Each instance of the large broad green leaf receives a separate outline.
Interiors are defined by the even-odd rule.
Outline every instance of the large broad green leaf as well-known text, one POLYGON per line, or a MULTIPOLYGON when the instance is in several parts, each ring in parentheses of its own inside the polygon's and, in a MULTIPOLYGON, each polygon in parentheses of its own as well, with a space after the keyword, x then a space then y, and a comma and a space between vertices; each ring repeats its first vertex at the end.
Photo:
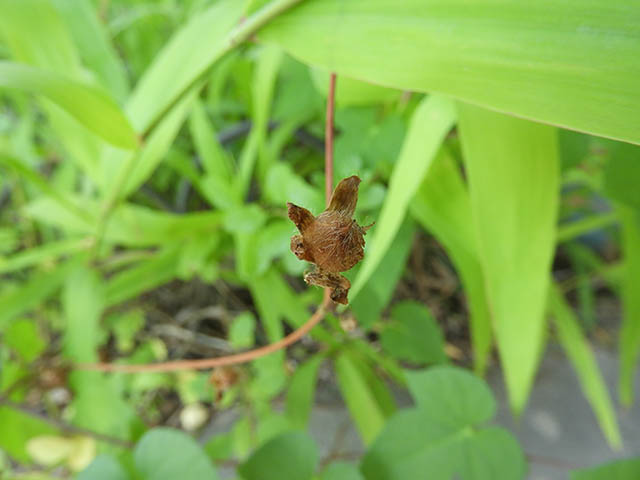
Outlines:
POLYGON ((248 460, 237 469, 244 480, 311 480, 317 461, 317 449, 312 439, 306 433, 296 432, 294 433, 286 433, 274 438, 262 446, 250 456, 248 460))
POLYGON ((579 470, 571 472, 570 480, 635 480, 640 478, 640 458, 632 458, 630 459, 620 460, 602 465, 594 468, 579 470))
POLYGON ((417 471, 423 477, 432 480, 450 480, 456 473, 463 480, 518 480, 523 478, 525 467, 524 457, 517 442, 509 432, 497 427, 480 429, 476 427, 492 418, 495 412, 495 402, 489 388, 482 380, 463 370, 452 367, 437 367, 422 371, 406 373, 408 385, 418 407, 399 412, 391 418, 380 435, 362 460, 361 470, 367 480, 402 480, 415 477, 417 471))
POLYGON ((472 211, 475 225, 479 256, 486 282, 487 293, 511 404, 515 412, 521 412, 525 405, 533 380, 542 346, 545 320, 544 315, 550 271, 556 236, 555 230, 559 192, 559 165, 557 151, 556 130, 551 127, 461 104, 459 128, 468 176, 472 211))
POLYGON ((393 0, 327 0, 306 2, 280 17, 259 34, 259 39, 278 43, 296 57, 342 75, 401 89, 444 93, 465 101, 522 117, 599 135, 640 143, 640 128, 635 120, 640 103, 637 79, 640 74, 640 45, 637 27, 638 1, 618 0, 611 1, 583 0, 525 2, 517 0, 437 0, 433 1, 407 0, 400 3, 393 0))
POLYGON ((621 222, 622 233, 621 237, 624 260, 624 267, 621 282, 621 297, 623 305, 623 320, 620 332, 620 381, 619 390, 622 403, 629 406, 633 401, 633 384, 640 347, 640 295, 638 295, 638 283, 640 279, 640 210, 632 209, 626 206, 620 206, 618 210, 621 222))
POLYGON ((74 480, 129 480, 129 476, 120 463, 114 458, 108 455, 99 455, 94 459, 90 465, 76 476, 74 480))
POLYGON ((183 432, 167 428, 156 428, 145 434, 136 446, 134 453, 135 466, 140 478, 144 480, 160 480, 171 479, 194 480, 214 480, 218 478, 216 471, 205 453, 193 439, 183 432))
POLYGON ((485 281, 479 259, 476 239, 474 233, 470 198, 459 168, 447 148, 442 148, 411 203, 411 213, 418 222, 441 242, 452 260, 461 278, 469 306, 470 319, 475 371, 482 375, 486 369, 490 351, 492 339, 490 310, 487 301, 485 281))
POLYGON ((449 100, 438 96, 432 96, 423 100, 415 112, 399 158, 392 173, 385 202, 376 225, 372 231, 374 237, 369 241, 372 245, 367 254, 350 293, 351 300, 356 298, 385 255, 402 223, 410 201, 420 184, 445 136, 455 123, 455 107, 449 100))
POLYGON ((351 464, 343 462, 336 462, 327 466, 320 477, 320 480, 364 480, 364 478, 357 468, 351 464))
POLYGON ((117 105, 103 89, 76 81, 56 73, 14 62, 0 61, 0 87, 16 89, 44 96, 66 111, 87 128, 115 146, 128 149, 134 148, 137 144, 136 137, 127 119, 117 105))
POLYGON ((573 311, 555 285, 551 285, 549 292, 549 310, 553 317, 559 340, 566 352, 578 375, 582 389, 593 409, 602 430, 611 446, 615 448, 620 447, 622 442, 614 408, 605 383, 596 360, 582 331, 579 323, 573 311))

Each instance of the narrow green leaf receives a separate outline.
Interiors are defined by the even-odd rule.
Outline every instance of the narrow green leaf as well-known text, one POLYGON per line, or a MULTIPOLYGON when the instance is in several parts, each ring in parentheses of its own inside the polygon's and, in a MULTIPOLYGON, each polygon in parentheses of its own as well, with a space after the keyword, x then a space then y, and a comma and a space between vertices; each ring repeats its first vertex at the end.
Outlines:
POLYGON ((70 238, 65 240, 49 242, 45 244, 25 250, 8 257, 0 257, 0 274, 9 273, 26 268, 34 266, 53 262, 61 256, 88 249, 91 245, 91 241, 86 238, 70 238))
POLYGON ((149 260, 143 261, 131 268, 117 274, 110 278, 105 288, 105 306, 111 306, 135 297, 144 292, 169 281, 175 277, 179 261, 179 249, 173 248, 168 248, 160 252, 153 258, 149 260))
POLYGON ((268 126, 270 110, 278 72, 283 56, 280 48, 272 45, 263 47, 256 64, 252 85, 252 128, 239 159, 238 184, 237 188, 243 195, 247 192, 256 160, 259 155, 260 159, 258 174, 261 179, 265 177, 270 158, 266 153, 266 146, 265 142, 268 126))
POLYGON ((259 34, 260 40, 277 43, 297 58, 341 75, 403 90, 438 92, 497 111, 590 133, 640 143, 640 128, 635 120, 640 106, 640 93, 637 88, 637 79, 640 75, 640 44, 637 40, 637 1, 620 0, 608 2, 576 0, 563 1, 543 0, 536 2, 479 0, 471 4, 466 0, 407 0, 399 4, 395 0, 308 1, 279 17, 259 34))
POLYGON ((71 3, 67 0, 53 0, 54 5, 67 25, 84 63, 95 72, 101 83, 119 101, 123 101, 128 93, 127 77, 124 66, 110 42, 104 24, 99 18, 95 9, 89 0, 75 0, 71 3))
POLYGON ((439 147, 455 121, 455 108, 450 101, 438 96, 431 96, 423 100, 415 112, 399 158, 393 170, 385 202, 376 224, 372 231, 371 247, 367 253, 350 293, 351 300, 356 298, 383 258, 401 225, 410 202, 424 176, 428 171, 439 147))
POLYGON ((591 405, 597 418, 601 428, 610 445, 615 448, 620 448, 622 441, 614 408, 605 383, 595 358, 576 318, 571 308, 555 285, 550 285, 548 307, 553 316, 559 340, 566 352, 579 378, 583 392, 591 405))
POLYGON ((382 429, 385 423, 385 415, 383 409, 375 395, 348 352, 342 352, 334 361, 334 366, 341 393, 365 445, 369 445, 382 429))
POLYGON ((217 480, 218 476, 214 467, 204 452, 193 438, 180 431, 167 428, 155 428, 144 435, 136 446, 134 453, 134 460, 136 469, 142 479, 147 480, 156 480, 175 479, 179 478, 183 480, 217 480))
POLYGON ((612 462, 594 468, 572 471, 570 478, 572 480, 635 480, 640 477, 640 458, 631 458, 612 462))
POLYGON ((481 375, 486 371, 492 340, 490 308, 487 302, 485 281, 479 259, 476 239, 474 233, 470 198, 459 168, 447 148, 442 148, 411 203, 411 213, 422 226, 436 237, 443 245, 453 262, 460 276, 469 303, 470 319, 475 371, 481 375))
POLYGON ((190 22, 174 35, 153 62, 137 85, 128 102, 126 110, 137 132, 145 131, 192 86, 199 76, 224 53, 227 45, 224 41, 232 27, 237 23, 243 13, 244 3, 233 0, 224 0, 213 5, 201 14, 194 16, 190 22))
POLYGON ((383 258, 369 279, 362 288, 361 293, 350 301, 350 308, 354 312, 361 327, 368 328, 379 320, 381 314, 391 300, 397 284, 404 272, 414 238, 415 227, 414 223, 410 218, 406 218, 386 252, 383 258))
POLYGON ((137 143, 136 137, 127 119, 114 101, 102 89, 88 84, 84 84, 56 73, 18 63, 6 61, 0 61, 0 87, 15 89, 44 96, 66 111, 87 128, 107 141, 116 146, 127 149, 132 149, 136 147, 137 143))
POLYGON ((263 445, 249 457, 250 458, 237 469, 244 480, 311 480, 318 458, 317 449, 313 441, 308 434, 300 432, 286 433, 274 438, 263 445))
POLYGON ((66 319, 64 342, 64 352, 67 357, 76 362, 92 362, 97 360, 97 349, 99 337, 99 323, 104 305, 104 295, 102 281, 95 272, 84 265, 81 265, 71 272, 66 280, 62 298, 63 307, 66 319))
POLYGON ((189 125, 192 138, 201 161, 204 171, 208 174, 221 181, 229 182, 233 175, 234 169, 228 154, 224 150, 217 139, 216 133, 204 107, 201 101, 198 100, 194 102, 189 119, 189 125))
POLYGON ((322 354, 316 354, 297 368, 291 379, 290 385, 288 389, 285 408, 285 412, 292 425, 298 428, 306 429, 311 411, 314 404, 314 397, 318 371, 326 357, 322 354))
POLYGON ((620 397, 623 404, 630 406, 633 401, 633 386, 638 356, 640 349, 640 297, 638 293, 638 282, 640 278, 640 211, 621 205, 618 209, 622 228, 621 239, 624 262, 620 291, 623 308, 623 318, 619 336, 620 374, 619 385, 620 397))
POLYGON ((555 129, 550 127, 460 104, 460 133, 467 169, 472 210, 478 243, 479 257, 486 283, 487 293, 511 405, 515 413, 520 413, 525 406, 537 366, 544 339, 545 309, 551 263, 555 247, 557 210, 559 193, 559 167, 555 129))
POLYGON ((24 284, 14 289, 10 289, 0 296, 0 329, 12 319, 37 307, 49 297, 55 293, 65 280, 70 271, 75 268, 75 262, 72 260, 56 266, 51 270, 47 271, 41 271, 34 275, 24 284))
POLYGON ((380 334, 380 341, 383 348, 393 356, 400 360, 411 362, 415 364, 436 363, 443 363, 447 361, 444 351, 444 341, 442 333, 435 320, 427 309, 418 302, 404 301, 395 304, 391 312, 392 322, 386 324, 380 334))

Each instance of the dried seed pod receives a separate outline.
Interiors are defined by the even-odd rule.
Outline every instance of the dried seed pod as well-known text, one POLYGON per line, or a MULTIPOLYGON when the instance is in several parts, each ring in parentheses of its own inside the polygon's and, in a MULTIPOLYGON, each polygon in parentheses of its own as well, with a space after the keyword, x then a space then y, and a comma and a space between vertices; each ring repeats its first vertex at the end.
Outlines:
POLYGON ((332 288, 331 298, 338 303, 348 304, 347 296, 350 286, 350 281, 338 273, 349 270, 364 257, 364 236, 371 225, 362 228, 352 217, 357 203, 358 187, 361 180, 356 175, 341 180, 333 192, 328 208, 316 218, 309 210, 287 202, 289 217, 294 223, 301 234, 291 237, 291 250, 298 258, 316 264, 316 269, 304 275, 305 281, 310 284, 332 288))

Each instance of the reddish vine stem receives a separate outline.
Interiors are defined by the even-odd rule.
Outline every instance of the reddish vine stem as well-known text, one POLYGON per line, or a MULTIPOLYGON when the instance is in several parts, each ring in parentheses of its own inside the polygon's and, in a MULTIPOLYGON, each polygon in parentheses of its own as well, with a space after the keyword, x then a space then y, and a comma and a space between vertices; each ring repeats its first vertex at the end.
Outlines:
MULTIPOLYGON (((324 297, 322 303, 310 318, 300 327, 282 339, 271 344, 245 352, 219 357, 191 360, 180 360, 146 364, 117 364, 105 362, 75 365, 75 369, 109 372, 133 373, 166 372, 184 370, 200 370, 245 363, 287 347, 300 339, 322 320, 331 306, 330 289, 326 288, 324 292, 324 297)), ((325 147, 325 187, 326 203, 328 206, 333 190, 333 165, 334 131, 335 94, 336 76, 333 72, 330 77, 326 116, 325 147)))

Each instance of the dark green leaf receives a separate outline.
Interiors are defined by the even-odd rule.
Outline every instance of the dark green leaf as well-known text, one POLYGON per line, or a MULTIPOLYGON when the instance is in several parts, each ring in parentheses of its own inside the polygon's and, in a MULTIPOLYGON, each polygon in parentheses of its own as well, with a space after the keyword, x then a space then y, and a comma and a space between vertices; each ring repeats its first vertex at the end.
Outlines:
POLYGON ((317 461, 317 451, 314 442, 307 434, 300 432, 293 433, 286 433, 270 440, 251 455, 248 460, 239 467, 238 471, 245 480, 311 480, 317 461))
POLYGON ((380 339, 382 346, 386 351, 400 360, 412 362, 417 364, 428 363, 442 363, 448 361, 444 352, 444 341, 442 333, 434 318, 424 306, 416 302, 406 301, 394 305, 391 315, 392 321, 382 330, 380 339))
POLYGON ((156 428, 145 434, 135 447, 134 458, 136 468, 142 480, 165 480, 170 479, 193 480, 216 480, 218 476, 214 467, 202 449, 191 437, 180 431, 167 428, 156 428))

